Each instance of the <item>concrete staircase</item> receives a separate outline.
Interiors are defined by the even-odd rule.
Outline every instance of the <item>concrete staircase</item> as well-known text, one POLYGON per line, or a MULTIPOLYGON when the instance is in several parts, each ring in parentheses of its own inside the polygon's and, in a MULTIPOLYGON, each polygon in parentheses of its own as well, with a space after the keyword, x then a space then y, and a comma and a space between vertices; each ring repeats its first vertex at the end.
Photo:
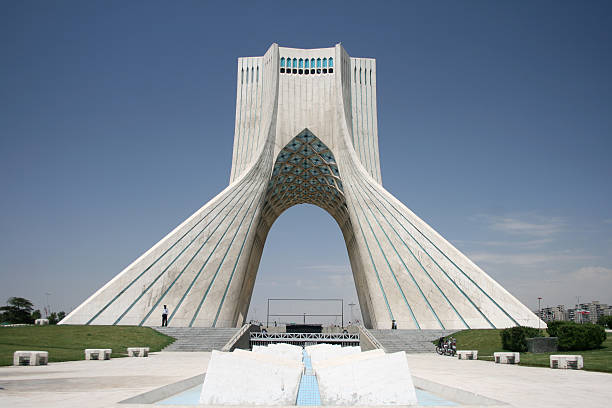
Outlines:
POLYGON ((381 330, 367 329, 385 349, 387 353, 391 353, 401 351, 408 353, 426 353, 435 352, 435 346, 432 342, 440 337, 449 335, 457 331, 455 330, 381 330))
POLYGON ((221 350, 224 346, 240 328, 229 328, 179 327, 153 327, 157 331, 172 337, 177 340, 162 350, 163 351, 198 352, 203 351, 221 350))

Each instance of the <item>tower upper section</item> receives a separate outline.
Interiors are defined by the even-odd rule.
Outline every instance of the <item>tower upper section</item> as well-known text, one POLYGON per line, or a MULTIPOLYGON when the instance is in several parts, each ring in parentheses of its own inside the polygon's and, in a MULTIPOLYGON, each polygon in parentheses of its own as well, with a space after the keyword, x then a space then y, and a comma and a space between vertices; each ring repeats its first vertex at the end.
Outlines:
POLYGON ((279 47, 274 43, 263 57, 243 57, 238 59, 237 79, 236 120, 231 178, 231 183, 251 167, 267 140, 263 133, 268 130, 263 123, 270 120, 274 125, 274 136, 275 150, 279 151, 294 137, 307 128, 333 151, 344 143, 354 149, 362 165, 374 179, 381 183, 378 143, 376 96, 376 64, 373 58, 351 58, 340 44, 329 48, 303 49, 279 47), (345 121, 349 135, 344 134, 340 121, 345 121))

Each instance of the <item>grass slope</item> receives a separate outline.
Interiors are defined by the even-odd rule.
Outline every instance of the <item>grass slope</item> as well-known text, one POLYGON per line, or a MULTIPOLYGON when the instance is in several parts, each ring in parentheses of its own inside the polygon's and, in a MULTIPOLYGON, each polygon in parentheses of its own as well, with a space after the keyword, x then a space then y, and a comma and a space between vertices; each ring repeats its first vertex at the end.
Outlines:
POLYGON ((51 325, 45 326, 0 327, 0 365, 12 365, 13 353, 18 350, 40 350, 49 352, 49 362, 55 362, 77 360, 84 360, 84 348, 109 348, 113 350, 112 357, 122 357, 126 355, 128 347, 150 347, 151 352, 158 351, 174 341, 172 337, 167 336, 147 327, 125 326, 84 326, 51 325))
MULTIPOLYGON (((584 362, 584 369, 593 371, 612 372, 612 336, 609 336, 603 343, 601 348, 595 350, 545 353, 539 353, 537 354, 525 352, 520 353, 520 365, 537 366, 549 367, 549 356, 552 354, 578 354, 583 356, 584 362)), ((493 329, 476 329, 472 330, 464 330, 453 335, 457 340, 457 350, 479 350, 478 359, 485 360, 493 360, 493 353, 499 351, 507 351, 502 348, 501 335, 501 330, 493 329)))

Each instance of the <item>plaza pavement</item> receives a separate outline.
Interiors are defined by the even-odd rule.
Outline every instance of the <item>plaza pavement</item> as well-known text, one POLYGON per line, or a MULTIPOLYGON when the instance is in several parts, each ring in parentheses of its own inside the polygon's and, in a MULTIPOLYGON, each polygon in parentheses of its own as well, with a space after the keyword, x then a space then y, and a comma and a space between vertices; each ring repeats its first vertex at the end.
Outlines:
MULTIPOLYGON (((51 408, 80 407, 145 408, 153 405, 137 404, 119 404, 117 402, 205 372, 211 353, 152 352, 149 358, 122 358, 105 361, 82 361, 51 363, 47 366, 21 367, 0 367, 0 407, 47 407, 51 408)), ((591 372, 504 365, 483 361, 469 361, 432 354, 411 354, 408 359, 413 376, 478 394, 519 407, 605 407, 612 405, 612 374, 591 372)))

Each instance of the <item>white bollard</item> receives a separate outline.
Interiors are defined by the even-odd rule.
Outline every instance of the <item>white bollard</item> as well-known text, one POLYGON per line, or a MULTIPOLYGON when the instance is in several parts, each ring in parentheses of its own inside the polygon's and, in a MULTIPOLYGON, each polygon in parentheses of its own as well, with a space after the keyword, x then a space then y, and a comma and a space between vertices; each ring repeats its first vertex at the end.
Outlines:
POLYGON ((85 349, 85 360, 110 360, 111 358, 112 349, 85 349))
POLYGON ((494 355, 495 363, 502 364, 518 364, 520 360, 520 353, 518 352, 494 352, 494 355))
POLYGON ((18 366, 25 366, 48 365, 48 351, 14 351, 13 365, 18 366))
POLYGON ((458 359, 463 360, 477 360, 478 356, 478 350, 458 350, 457 353, 458 359))
POLYGON ((131 348, 127 348, 129 358, 130 357, 148 357, 149 349, 149 347, 129 347, 131 348))
POLYGON ((550 367, 554 369, 583 369, 583 359, 582 355, 550 355, 550 367))
POLYGON ((49 325, 49 321, 48 319, 44 319, 40 318, 42 319, 36 319, 35 321, 35 325, 49 325))

